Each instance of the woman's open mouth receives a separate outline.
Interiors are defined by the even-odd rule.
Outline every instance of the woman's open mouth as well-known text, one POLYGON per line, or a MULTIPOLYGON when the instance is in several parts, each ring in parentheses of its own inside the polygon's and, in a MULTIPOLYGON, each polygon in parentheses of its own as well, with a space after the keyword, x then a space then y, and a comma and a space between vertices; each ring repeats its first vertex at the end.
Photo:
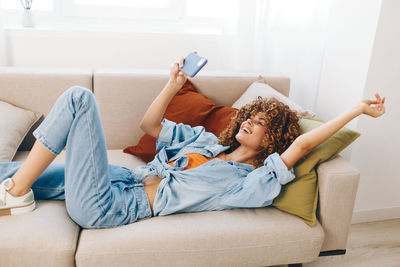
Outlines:
POLYGON ((242 131, 243 131, 248 134, 251 134, 250 130, 248 128, 244 127, 243 126, 242 131))

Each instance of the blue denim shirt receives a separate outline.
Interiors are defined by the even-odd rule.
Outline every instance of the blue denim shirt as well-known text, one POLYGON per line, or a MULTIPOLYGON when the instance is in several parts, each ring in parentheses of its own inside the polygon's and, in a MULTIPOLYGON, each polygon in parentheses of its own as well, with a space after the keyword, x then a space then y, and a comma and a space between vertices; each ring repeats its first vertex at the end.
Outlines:
POLYGON ((154 200, 153 207, 154 216, 185 212, 197 212, 209 210, 222 210, 226 209, 264 207, 270 205, 273 199, 279 195, 282 185, 292 181, 295 177, 293 169, 289 171, 277 153, 269 155, 265 160, 263 166, 255 169, 252 165, 230 161, 226 161, 216 158, 196 168, 184 170, 188 163, 187 153, 199 153, 210 158, 215 157, 222 152, 230 148, 227 146, 222 146, 215 135, 207 131, 201 126, 192 127, 181 123, 177 124, 164 118, 162 122, 162 128, 155 146, 158 153, 153 160, 144 166, 140 166, 134 169, 134 176, 142 180, 148 175, 157 175, 163 179, 160 183, 154 200), (167 164, 172 160, 176 160, 172 166, 167 164))

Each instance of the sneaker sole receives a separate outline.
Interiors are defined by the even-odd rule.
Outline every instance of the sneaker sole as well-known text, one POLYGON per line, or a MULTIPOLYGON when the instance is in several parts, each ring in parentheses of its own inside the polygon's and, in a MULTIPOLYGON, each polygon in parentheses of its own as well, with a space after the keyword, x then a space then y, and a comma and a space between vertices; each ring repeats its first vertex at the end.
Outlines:
POLYGON ((25 206, 19 207, 10 208, 2 209, 0 211, 0 216, 15 215, 26 213, 31 211, 35 209, 36 205, 35 202, 33 202, 25 206))

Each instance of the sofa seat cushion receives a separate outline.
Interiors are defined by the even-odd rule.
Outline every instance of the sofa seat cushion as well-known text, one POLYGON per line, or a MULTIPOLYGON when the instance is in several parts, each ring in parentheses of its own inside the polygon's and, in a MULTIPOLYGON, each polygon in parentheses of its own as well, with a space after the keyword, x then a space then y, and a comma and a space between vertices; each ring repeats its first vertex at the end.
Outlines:
POLYGON ((308 262, 314 260, 319 254, 324 237, 323 229, 319 223, 312 227, 309 226, 296 216, 280 211, 273 207, 268 208, 241 209, 218 211, 210 211, 195 213, 186 213, 155 217, 136 222, 132 224, 110 229, 83 229, 80 236, 79 245, 76 256, 76 265, 81 266, 223 266, 262 266, 298 262, 308 262))
POLYGON ((11 216, 0 216, 0 266, 74 266, 74 258, 80 229, 69 217, 66 210, 64 201, 37 201, 37 206, 35 210, 26 214, 11 216))
MULTIPOLYGON (((64 201, 57 201, 43 200, 37 202, 37 207, 33 212, 21 215, 0 217, 0 266, 74 266, 74 260, 80 229, 70 218, 67 213, 64 201)), ((122 152, 122 150, 108 150, 108 156, 110 164, 120 165, 129 168, 133 168, 145 163, 137 157, 122 152)), ((29 151, 18 151, 12 161, 24 161, 28 155, 29 151)), ((56 157, 54 162, 62 163, 65 162, 66 151, 64 150, 56 157)))

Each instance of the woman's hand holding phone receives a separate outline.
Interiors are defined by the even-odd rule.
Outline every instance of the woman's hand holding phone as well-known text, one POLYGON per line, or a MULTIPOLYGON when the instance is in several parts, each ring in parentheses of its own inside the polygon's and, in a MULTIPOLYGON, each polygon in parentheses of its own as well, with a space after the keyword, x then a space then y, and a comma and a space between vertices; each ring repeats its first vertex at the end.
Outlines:
MULTIPOLYGON (((170 71, 170 78, 169 83, 175 87, 175 86, 179 88, 178 90, 181 88, 186 81, 187 79, 187 75, 181 71, 179 70, 183 68, 184 64, 184 59, 185 58, 181 57, 179 62, 176 62, 172 63, 170 71)), ((197 50, 192 53, 197 54, 197 50)))
POLYGON ((179 70, 179 67, 183 67, 184 63, 184 58, 181 58, 179 62, 174 62, 171 66, 170 77, 168 82, 155 99, 147 110, 140 124, 141 129, 151 136, 157 139, 162 128, 161 122, 164 114, 170 102, 178 91, 180 90, 187 79, 187 77, 184 73, 179 70))
POLYGON ((183 66, 184 62, 183 63, 184 58, 182 57, 179 62, 174 62, 171 66, 170 72, 170 76, 169 83, 175 87, 179 87, 179 89, 181 88, 186 81, 187 80, 187 76, 182 72, 179 69, 179 67, 183 66))

